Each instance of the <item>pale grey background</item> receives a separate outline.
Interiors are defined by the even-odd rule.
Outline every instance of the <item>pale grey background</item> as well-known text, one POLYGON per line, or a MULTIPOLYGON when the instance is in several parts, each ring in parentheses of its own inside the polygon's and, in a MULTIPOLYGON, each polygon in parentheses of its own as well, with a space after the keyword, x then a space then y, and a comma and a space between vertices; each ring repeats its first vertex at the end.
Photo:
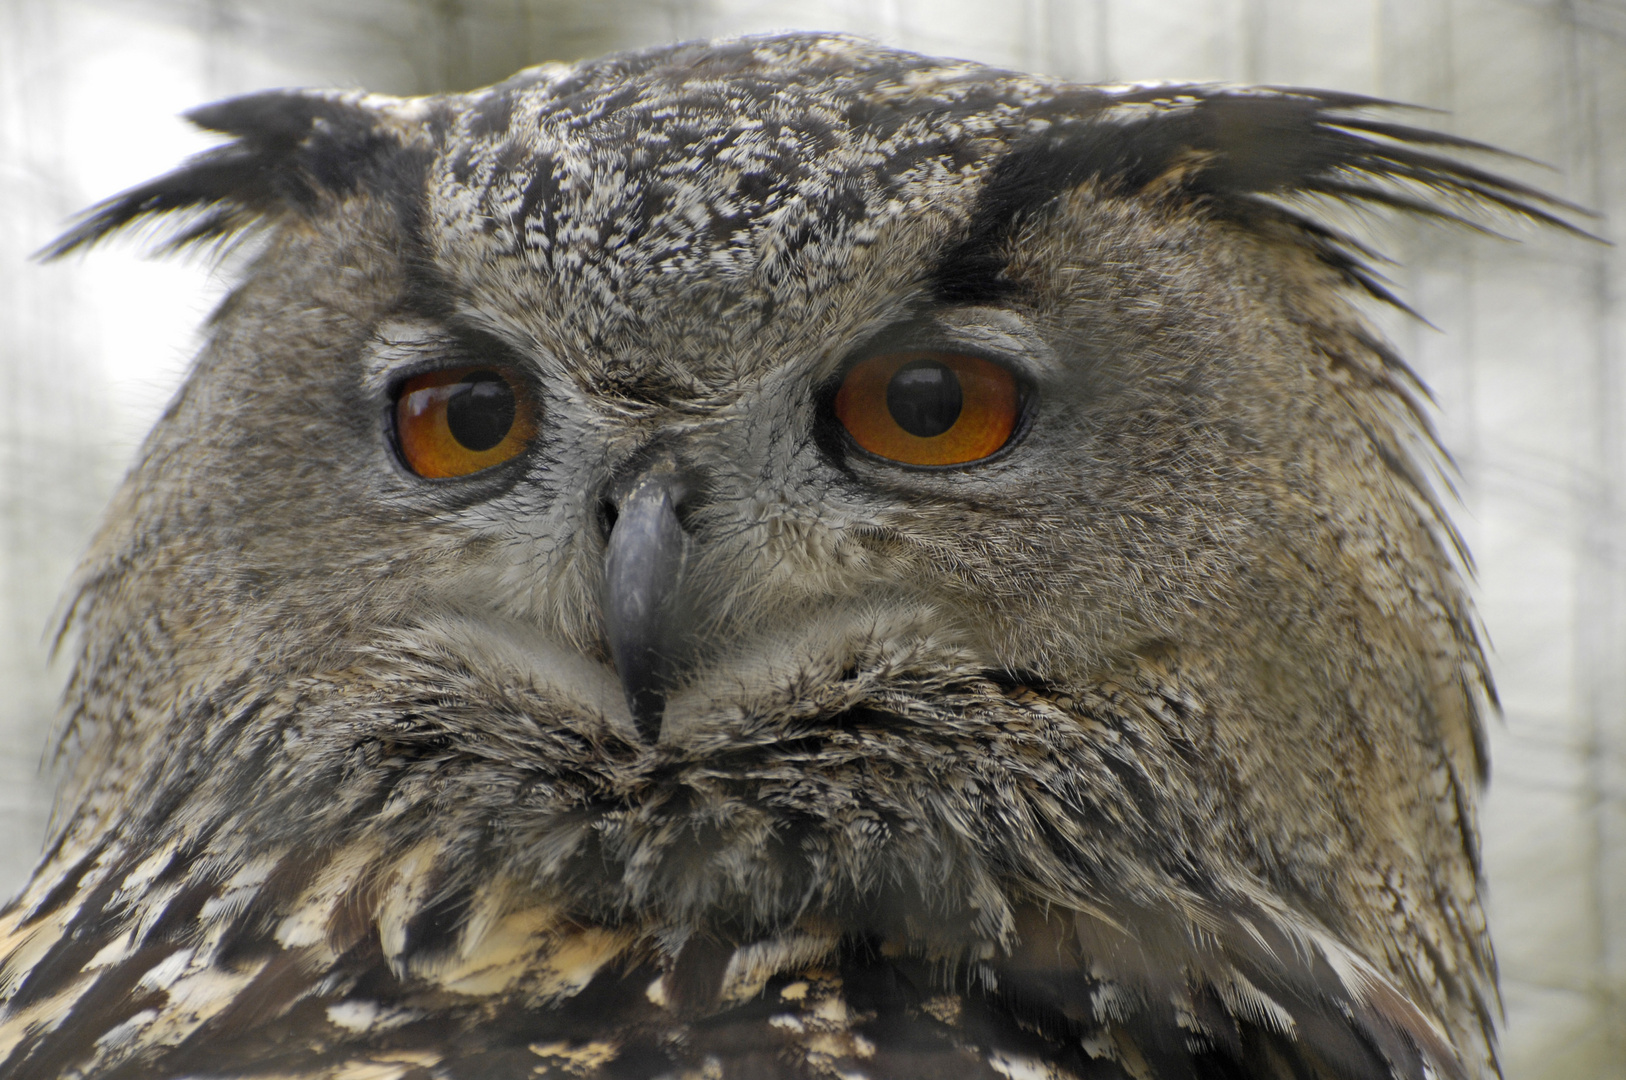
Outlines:
MULTIPOLYGON (((208 143, 173 116, 202 101, 274 85, 356 85, 399 94, 481 85, 525 64, 686 37, 798 27, 851 30, 910 47, 1088 80, 1203 79, 1315 85, 1373 93, 1447 110, 1429 121, 1552 164, 1520 174, 1606 214, 1598 231, 1616 237, 1626 216, 1626 0, 880 0, 796 4, 709 0, 364 0, 333 6, 308 0, 0 0, 0 637, 0 892, 19 883, 38 849, 48 813, 50 781, 38 769, 62 672, 46 670, 46 633, 58 593, 106 498, 183 371, 200 321, 224 286, 200 263, 141 263, 127 247, 49 268, 24 261, 74 209, 165 169, 208 143)), ((1526 233, 1520 245, 1414 226, 1379 226, 1400 289, 1439 329, 1388 316, 1385 324, 1436 391, 1443 434, 1461 467, 1459 520, 1479 561, 1479 591, 1506 713, 1493 729, 1495 779, 1484 808, 1493 918, 1505 975, 1507 1075, 1514 1080, 1626 1076, 1626 465, 1626 316, 1622 250, 1526 233)))

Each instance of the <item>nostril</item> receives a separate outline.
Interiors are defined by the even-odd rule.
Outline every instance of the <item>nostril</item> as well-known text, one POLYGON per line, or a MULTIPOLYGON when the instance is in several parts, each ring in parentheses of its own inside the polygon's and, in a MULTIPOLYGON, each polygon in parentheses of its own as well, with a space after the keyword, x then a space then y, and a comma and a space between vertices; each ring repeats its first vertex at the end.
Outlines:
POLYGON ((602 537, 607 541, 618 519, 618 509, 613 499, 605 498, 600 500, 597 509, 598 521, 602 537))
POLYGON ((690 532, 697 501, 689 497, 688 493, 685 493, 673 507, 673 511, 681 528, 686 532, 690 532))

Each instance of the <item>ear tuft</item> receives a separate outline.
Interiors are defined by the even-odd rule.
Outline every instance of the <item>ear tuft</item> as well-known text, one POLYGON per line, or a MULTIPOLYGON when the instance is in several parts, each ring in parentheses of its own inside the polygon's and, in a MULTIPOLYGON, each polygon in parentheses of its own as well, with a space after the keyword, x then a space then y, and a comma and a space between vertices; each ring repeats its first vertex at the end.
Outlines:
POLYGON ((950 300, 997 295, 1011 286, 1003 278, 1002 246, 1023 216, 1044 209, 1066 192, 1091 181, 1113 194, 1202 203, 1211 213, 1259 230, 1285 225, 1351 284, 1402 308, 1371 265, 1382 257, 1319 218, 1307 204, 1316 200, 1381 207, 1450 221, 1486 232, 1485 219, 1508 215, 1596 239, 1569 219, 1597 216, 1583 208, 1473 164, 1465 156, 1516 157, 1481 143, 1380 118, 1397 104, 1356 94, 1291 88, 1239 88, 1197 85, 1156 85, 1113 92, 1105 105, 1093 99, 1073 117, 1060 119, 1013 149, 991 171, 966 238, 945 262, 938 290, 950 300))
POLYGON ((52 260, 93 245, 134 224, 173 213, 184 217, 160 242, 157 249, 166 253, 196 245, 226 245, 290 212, 311 213, 324 195, 344 195, 383 173, 382 166, 402 151, 401 141, 381 123, 381 112, 360 103, 360 95, 271 90, 204 106, 185 114, 198 127, 235 137, 229 142, 194 156, 174 171, 107 199, 82 213, 70 229, 36 254, 43 260, 52 260))

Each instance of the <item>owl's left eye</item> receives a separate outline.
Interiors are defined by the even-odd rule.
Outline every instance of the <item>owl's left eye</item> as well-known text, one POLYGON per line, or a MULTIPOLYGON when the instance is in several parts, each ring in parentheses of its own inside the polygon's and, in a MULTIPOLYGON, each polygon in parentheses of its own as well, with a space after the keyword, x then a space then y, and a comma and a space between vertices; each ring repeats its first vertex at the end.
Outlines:
POLYGON ((421 477, 436 479, 463 477, 505 462, 523 452, 534 434, 534 403, 524 381, 500 368, 469 366, 426 373, 410 378, 401 388, 395 408, 396 441, 405 464, 421 477))
POLYGON ((864 359, 847 371, 833 401, 835 415, 855 442, 866 451, 901 464, 915 466, 948 466, 970 463, 993 455, 1011 440, 1020 419, 1022 396, 1016 376, 1007 368, 982 357, 947 352, 923 351, 889 353, 864 359))

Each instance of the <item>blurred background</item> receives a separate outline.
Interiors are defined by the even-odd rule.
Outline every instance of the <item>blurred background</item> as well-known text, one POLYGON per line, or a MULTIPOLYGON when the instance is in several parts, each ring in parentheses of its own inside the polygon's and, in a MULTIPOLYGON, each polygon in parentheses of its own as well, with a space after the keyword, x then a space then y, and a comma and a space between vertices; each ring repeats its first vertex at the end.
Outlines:
MULTIPOLYGON (((19 886, 38 852, 49 813, 51 780, 40 768, 63 671, 48 665, 49 634, 59 593, 107 498, 186 369, 199 325, 226 286, 203 261, 142 261, 130 244, 50 267, 27 261, 76 209, 161 172, 210 143, 175 115, 201 102, 273 86, 357 86, 400 95, 475 88, 529 64, 685 38, 797 28, 850 30, 900 46, 1088 81, 1187 79, 1308 85, 1373 94, 1442 110, 1424 121, 1550 165, 1509 164, 1518 175, 1602 213, 1601 236, 1626 238, 1626 0, 831 0, 827 3, 690 0, 0 0, 0 893, 19 886)), ((1478 561, 1478 591, 1505 713, 1491 725, 1494 778, 1483 807, 1492 918, 1501 958, 1507 1018, 1503 1047, 1508 1080, 1626 1077, 1626 415, 1626 251, 1557 236, 1521 233, 1517 242, 1373 219, 1399 291, 1432 325, 1384 312, 1379 319, 1437 394, 1440 430, 1459 467, 1457 518, 1478 561)))

